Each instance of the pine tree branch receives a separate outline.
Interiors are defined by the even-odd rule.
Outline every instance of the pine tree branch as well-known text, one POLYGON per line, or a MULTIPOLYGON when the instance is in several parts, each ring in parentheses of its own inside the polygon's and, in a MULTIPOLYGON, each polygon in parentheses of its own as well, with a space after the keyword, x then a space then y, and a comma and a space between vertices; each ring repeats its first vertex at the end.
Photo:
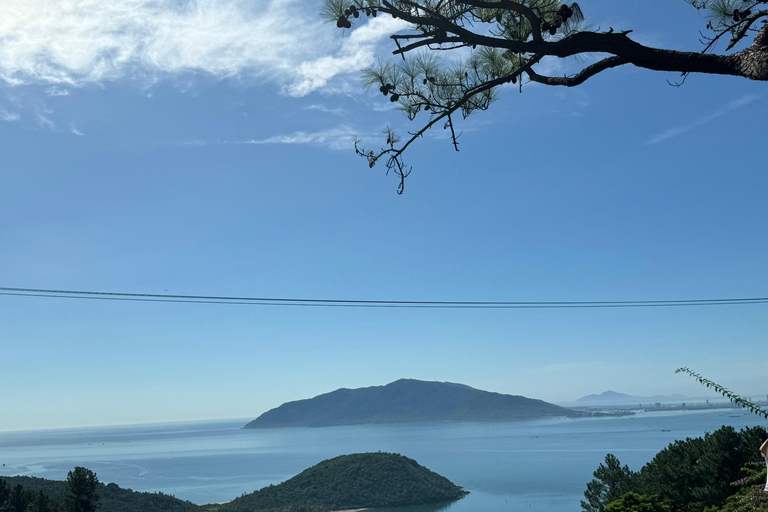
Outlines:
POLYGON ((613 56, 602 60, 585 68, 574 76, 570 77, 555 77, 543 76, 530 69, 526 72, 532 81, 546 85, 557 86, 562 86, 573 87, 581 84, 593 76, 607 69, 627 64, 627 60, 621 57, 613 56))

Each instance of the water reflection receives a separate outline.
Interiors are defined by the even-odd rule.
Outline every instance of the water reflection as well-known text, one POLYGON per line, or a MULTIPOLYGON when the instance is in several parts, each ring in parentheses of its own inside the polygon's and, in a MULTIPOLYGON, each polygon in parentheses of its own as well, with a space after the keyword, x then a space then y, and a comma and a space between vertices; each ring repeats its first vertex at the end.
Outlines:
POLYGON ((405 507, 389 508, 382 508, 370 509, 371 512, 434 512, 443 511, 449 508, 455 502, 442 502, 442 503, 423 505, 405 507))

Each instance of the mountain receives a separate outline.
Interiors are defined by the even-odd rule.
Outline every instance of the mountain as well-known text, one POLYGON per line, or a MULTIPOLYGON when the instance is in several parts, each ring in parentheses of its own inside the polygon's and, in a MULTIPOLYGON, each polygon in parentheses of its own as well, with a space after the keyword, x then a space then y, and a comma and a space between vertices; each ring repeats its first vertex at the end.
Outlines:
POLYGON ((386 385, 355 389, 341 389, 309 399, 289 402, 266 412, 243 428, 308 427, 319 427, 341 425, 422 422, 464 422, 509 421, 553 417, 576 416, 580 413, 542 401, 514 395, 507 395, 479 390, 462 384, 431 382, 408 379, 402 379, 386 385))
POLYGON ((599 394, 593 394, 585 396, 577 400, 577 402, 602 403, 633 403, 638 401, 637 397, 622 393, 615 392, 610 390, 599 394))
MULTIPOLYGON (((99 499, 98 512, 198 512, 198 506, 190 502, 181 500, 169 495, 158 493, 138 492, 122 488, 113 483, 105 484, 100 483, 97 488, 99 499)), ((66 484, 64 481, 50 480, 34 477, 14 476, 0 478, 10 487, 20 484, 25 490, 35 492, 41 491, 50 498, 57 501, 63 496, 66 484)))
POLYGON ((696 399, 679 394, 667 395, 657 395, 649 397, 635 396, 611 391, 607 391, 598 395, 596 394, 587 395, 577 400, 577 403, 608 404, 628 405, 629 404, 664 402, 662 403, 691 401, 696 399))
POLYGON ((433 472, 407 457, 397 454, 379 452, 345 455, 323 461, 281 484, 269 486, 250 494, 244 495, 218 507, 218 512, 246 512, 279 510, 306 511, 348 510, 375 507, 398 507, 452 501, 462 497, 467 493, 446 478, 433 472))

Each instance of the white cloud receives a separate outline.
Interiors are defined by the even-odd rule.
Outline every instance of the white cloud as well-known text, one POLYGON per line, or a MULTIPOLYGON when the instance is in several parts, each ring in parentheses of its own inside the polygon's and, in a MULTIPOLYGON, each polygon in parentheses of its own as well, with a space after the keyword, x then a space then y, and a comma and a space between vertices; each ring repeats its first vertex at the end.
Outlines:
POLYGON ((318 104, 313 104, 303 108, 303 110, 314 110, 319 111, 324 113, 328 113, 341 116, 346 114, 349 112, 345 109, 341 108, 331 108, 324 105, 318 104))
POLYGON ((218 145, 275 145, 284 144, 293 145, 300 144, 324 147, 335 150, 348 150, 353 147, 353 141, 359 132, 346 125, 313 132, 297 131, 290 134, 279 135, 261 139, 257 139, 233 141, 210 141, 194 140, 184 143, 187 145, 197 146, 218 145))
POLYGON ((380 100, 380 97, 376 97, 378 101, 373 102, 370 107, 373 111, 380 112, 387 112, 396 110, 400 104, 397 104, 388 100, 380 100))
POLYGON ((20 120, 20 115, 17 113, 13 112, 9 112, 3 109, 0 109, 0 119, 7 122, 17 121, 20 120))
POLYGON ((253 144, 257 145, 274 144, 306 144, 316 146, 321 146, 336 150, 350 149, 357 132, 348 126, 339 126, 339 127, 313 132, 298 131, 291 134, 275 136, 260 140, 239 141, 238 144, 253 144))
POLYGON ((65 89, 57 87, 51 87, 46 90, 46 94, 49 94, 47 95, 53 97, 64 96, 68 96, 71 92, 67 89, 65 89))
POLYGON ((746 106, 761 98, 756 95, 745 95, 733 101, 727 105, 712 113, 706 116, 688 124, 670 128, 653 136, 645 142, 646 146, 654 145, 659 143, 679 136, 713 121, 733 111, 746 106))
POLYGON ((583 90, 566 89, 562 89, 555 92, 554 96, 562 103, 555 104, 552 112, 559 115, 570 117, 583 117, 585 112, 591 103, 589 97, 583 90))
POLYGON ((407 22, 386 17, 378 17, 353 31, 344 42, 339 52, 334 55, 328 55, 312 60, 303 62, 298 68, 299 78, 285 89, 288 94, 294 96, 303 96, 326 85, 330 79, 340 74, 352 73, 356 72, 370 64, 375 55, 376 44, 383 38, 393 33, 409 26, 407 22))
POLYGON ((84 134, 80 131, 73 125, 74 126, 70 126, 70 132, 77 136, 84 137, 84 134))
POLYGON ((367 22, 361 17, 359 27, 343 35, 318 18, 316 1, 308 4, 299 0, 26 0, 4 0, 0 23, 0 81, 9 85, 36 84, 50 85, 49 95, 67 94, 67 88, 128 78, 150 84, 170 75, 204 73, 218 78, 236 76, 273 80, 282 84, 285 92, 297 96, 305 95, 325 85, 336 75, 357 72, 371 60, 378 42, 392 31, 402 27, 404 22, 382 17, 367 22))
POLYGON ((39 112, 36 115, 37 120, 39 125, 46 128, 51 129, 56 129, 56 124, 47 114, 51 112, 44 113, 39 112))

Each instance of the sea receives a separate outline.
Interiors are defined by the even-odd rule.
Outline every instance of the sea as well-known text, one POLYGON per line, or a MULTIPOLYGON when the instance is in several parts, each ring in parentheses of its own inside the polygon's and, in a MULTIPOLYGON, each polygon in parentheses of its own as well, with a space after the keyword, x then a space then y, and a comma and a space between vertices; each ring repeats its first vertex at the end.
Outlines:
POLYGON ((539 512, 578 512, 585 487, 597 467, 610 452, 634 470, 638 470, 660 450, 675 440, 701 436, 726 424, 738 428, 767 424, 764 420, 739 409, 695 411, 639 412, 633 416, 568 419, 564 418, 507 423, 474 423, 371 425, 316 428, 241 429, 249 419, 31 431, 0 432, 0 476, 23 475, 63 480, 74 466, 83 466, 95 471, 101 481, 140 491, 158 491, 200 504, 224 502, 271 484, 278 484, 322 460, 344 454, 383 451, 403 454, 471 491, 466 497, 453 503, 396 510, 400 512, 510 512, 532 510, 539 512))

